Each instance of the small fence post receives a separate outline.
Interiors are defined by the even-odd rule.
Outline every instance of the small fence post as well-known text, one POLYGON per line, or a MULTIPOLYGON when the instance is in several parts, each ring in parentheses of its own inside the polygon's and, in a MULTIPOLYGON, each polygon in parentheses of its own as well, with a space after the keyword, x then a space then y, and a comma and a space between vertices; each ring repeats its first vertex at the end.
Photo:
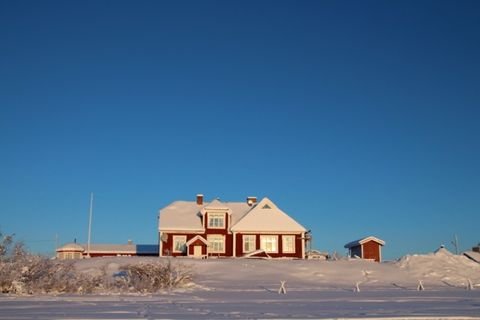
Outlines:
POLYGON ((473 291, 474 287, 470 279, 467 279, 467 290, 471 291, 472 289, 473 291))
POLYGON ((286 294, 287 292, 286 288, 285 287, 286 281, 280 281, 281 285, 279 289, 278 294, 286 294))
POLYGON ((356 292, 360 292, 361 291, 359 287, 359 284, 361 283, 357 282, 356 283, 353 291, 356 292))
POLYGON ((419 280, 419 283, 417 287, 417 291, 424 291, 425 289, 421 280, 419 280))

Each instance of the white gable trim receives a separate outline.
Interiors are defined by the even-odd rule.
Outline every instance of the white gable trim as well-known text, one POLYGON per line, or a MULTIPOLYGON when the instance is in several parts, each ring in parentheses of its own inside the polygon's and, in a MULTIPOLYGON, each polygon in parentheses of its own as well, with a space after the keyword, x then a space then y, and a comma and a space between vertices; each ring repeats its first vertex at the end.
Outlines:
POLYGON ((187 247, 189 246, 196 241, 199 240, 204 243, 204 244, 208 246, 208 241, 201 236, 199 235, 198 235, 194 237, 193 238, 186 242, 187 247))
POLYGON ((378 238, 371 236, 365 238, 360 240, 359 243, 362 245, 370 241, 372 241, 376 242, 381 245, 385 245, 385 241, 382 240, 378 238))
POLYGON ((370 241, 373 241, 377 243, 382 246, 384 246, 386 242, 380 239, 373 236, 368 236, 370 237, 366 237, 359 240, 353 241, 349 243, 348 243, 343 247, 348 248, 350 248, 358 246, 364 246, 362 245, 370 241))

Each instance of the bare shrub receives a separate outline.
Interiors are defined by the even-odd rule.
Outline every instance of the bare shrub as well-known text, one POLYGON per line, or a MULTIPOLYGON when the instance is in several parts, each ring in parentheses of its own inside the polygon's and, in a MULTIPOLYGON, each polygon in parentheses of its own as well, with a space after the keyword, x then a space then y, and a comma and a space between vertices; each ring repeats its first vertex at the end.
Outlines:
POLYGON ((0 232, 0 261, 3 261, 7 259, 9 251, 13 242, 13 239, 14 235, 3 235, 1 231, 0 232))
POLYGON ((146 292, 156 292, 163 289, 171 289, 185 286, 192 281, 192 274, 191 269, 181 264, 173 265, 169 259, 166 263, 144 263, 133 265, 123 266, 124 273, 120 275, 119 279, 116 283, 129 291, 146 292))
POLYGON ((113 277, 107 276, 106 267, 102 267, 100 274, 94 275, 79 272, 74 268, 75 261, 55 260, 28 253, 21 242, 14 242, 13 236, 3 236, 0 232, 0 292, 15 294, 35 294, 68 293, 86 294, 104 292, 147 292, 152 293, 165 289, 172 289, 185 286, 192 281, 192 274, 191 269, 181 264, 174 264, 169 260, 164 263, 145 263, 123 266, 113 277))
POLYGON ((48 258, 31 254, 26 251, 22 242, 14 242, 14 235, 3 236, 0 232, 0 293, 24 294, 47 293, 90 293, 103 284, 103 278, 80 274, 76 272, 72 261, 64 261, 52 260, 48 258))

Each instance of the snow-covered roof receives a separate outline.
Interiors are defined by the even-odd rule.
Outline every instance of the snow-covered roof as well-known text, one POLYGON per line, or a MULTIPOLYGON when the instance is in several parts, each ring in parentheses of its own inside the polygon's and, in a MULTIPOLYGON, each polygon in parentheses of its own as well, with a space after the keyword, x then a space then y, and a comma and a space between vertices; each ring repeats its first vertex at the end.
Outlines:
POLYGON ((200 211, 203 206, 199 205, 193 201, 176 201, 159 211, 159 230, 184 230, 199 231, 203 230, 200 211))
MULTIPOLYGON (((90 253, 98 253, 109 254, 113 253, 126 254, 151 254, 158 253, 158 245, 140 244, 90 244, 90 253)), ((67 251, 72 252, 87 252, 88 245, 84 244, 68 243, 58 248, 56 251, 59 252, 67 251)))
POLYGON ((86 249, 80 245, 76 243, 68 243, 56 249, 57 252, 69 251, 70 252, 82 252, 86 249))
POLYGON ((467 251, 462 254, 474 261, 480 263, 480 253, 475 251, 467 251))
POLYGON ((228 212, 231 216, 231 231, 256 232, 254 231, 287 232, 305 232, 306 229, 276 206, 271 200, 265 198, 254 205, 250 205, 245 202, 222 202, 217 199, 210 203, 206 203, 199 205, 194 201, 176 201, 159 211, 159 231, 194 231, 203 232, 203 227, 201 218, 203 212, 214 209, 230 210, 228 212))
POLYGON ((204 211, 208 209, 228 210, 231 215, 232 226, 249 211, 253 208, 245 202, 222 202, 216 199, 210 203, 206 202, 202 205, 198 205, 195 201, 176 201, 165 207, 159 211, 159 231, 181 230, 184 231, 196 231, 203 232, 202 217, 202 210, 204 211))
MULTIPOLYGON (((135 254, 137 251, 137 245, 135 244, 90 244, 90 253, 114 253, 135 254)), ((87 244, 83 245, 86 251, 88 251, 88 247, 87 244)))
POLYGON ((350 248, 361 245, 370 241, 372 241, 376 242, 381 245, 385 245, 385 241, 382 240, 373 236, 368 236, 370 237, 367 237, 357 240, 347 243, 344 247, 346 248, 350 248))
POLYGON ((210 203, 206 204, 203 209, 206 210, 226 210, 230 209, 227 205, 221 202, 220 201, 219 199, 215 199, 210 203))
POLYGON ((259 202, 237 223, 231 228, 232 231, 243 232, 254 232, 259 231, 266 232, 306 232, 307 230, 301 225, 288 215, 277 207, 271 200, 265 197, 259 202))

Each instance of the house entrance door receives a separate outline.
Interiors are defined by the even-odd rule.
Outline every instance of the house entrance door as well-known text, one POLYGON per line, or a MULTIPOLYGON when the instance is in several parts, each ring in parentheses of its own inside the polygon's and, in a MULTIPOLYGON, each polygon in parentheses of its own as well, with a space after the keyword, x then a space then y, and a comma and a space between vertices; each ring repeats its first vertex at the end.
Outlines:
POLYGON ((202 246, 198 245, 197 245, 195 246, 194 247, 194 257, 201 257, 202 255, 202 246))

